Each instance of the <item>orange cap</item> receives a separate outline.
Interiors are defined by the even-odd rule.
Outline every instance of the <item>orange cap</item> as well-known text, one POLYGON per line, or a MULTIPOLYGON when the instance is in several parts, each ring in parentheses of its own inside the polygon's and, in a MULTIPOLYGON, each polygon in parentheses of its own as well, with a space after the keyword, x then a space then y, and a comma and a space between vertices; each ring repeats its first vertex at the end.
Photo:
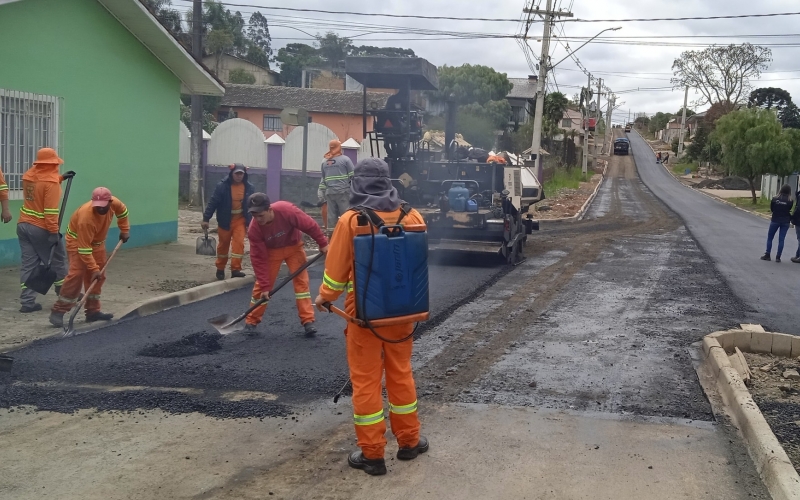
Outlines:
POLYGON ((111 202, 112 196, 110 190, 104 187, 98 187, 93 190, 92 195, 92 207, 103 207, 107 206, 111 202))
POLYGON ((64 163, 64 160, 60 158, 54 149, 50 148, 42 148, 38 150, 36 160, 33 164, 55 164, 60 165, 64 163))

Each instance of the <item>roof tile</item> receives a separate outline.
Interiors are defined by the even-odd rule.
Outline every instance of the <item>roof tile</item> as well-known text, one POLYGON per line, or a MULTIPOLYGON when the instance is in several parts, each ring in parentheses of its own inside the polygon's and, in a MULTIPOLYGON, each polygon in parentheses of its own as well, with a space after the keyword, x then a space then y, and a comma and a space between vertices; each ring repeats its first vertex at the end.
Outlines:
MULTIPOLYGON (((314 112, 333 113, 357 115, 362 115, 363 97, 362 92, 321 89, 275 86, 266 86, 235 84, 227 84, 225 93, 220 106, 275 109, 294 108, 301 108, 314 112)), ((368 92, 367 99, 368 108, 374 102, 379 109, 383 109, 390 94, 382 93, 368 92)))

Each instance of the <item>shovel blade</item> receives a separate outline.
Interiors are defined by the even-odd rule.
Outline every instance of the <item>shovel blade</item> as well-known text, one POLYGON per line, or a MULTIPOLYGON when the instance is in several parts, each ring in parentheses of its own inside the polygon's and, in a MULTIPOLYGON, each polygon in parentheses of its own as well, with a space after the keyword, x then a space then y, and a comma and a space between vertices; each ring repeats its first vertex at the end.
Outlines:
POLYGON ((227 314, 225 314, 209 319, 208 322, 222 335, 226 335, 240 331, 244 329, 244 321, 240 321, 234 324, 230 324, 237 319, 227 314))
POLYGON ((24 283, 25 287, 33 290, 42 295, 46 295, 56 280, 56 272, 48 266, 44 265, 39 265, 34 270, 28 279, 24 283))
POLYGON ((215 238, 202 236, 197 238, 196 243, 196 254, 199 255, 212 256, 216 256, 216 248, 217 244, 215 238))
POLYGON ((13 363, 14 358, 10 356, 4 355, 0 355, 0 371, 7 372, 11 371, 13 363))

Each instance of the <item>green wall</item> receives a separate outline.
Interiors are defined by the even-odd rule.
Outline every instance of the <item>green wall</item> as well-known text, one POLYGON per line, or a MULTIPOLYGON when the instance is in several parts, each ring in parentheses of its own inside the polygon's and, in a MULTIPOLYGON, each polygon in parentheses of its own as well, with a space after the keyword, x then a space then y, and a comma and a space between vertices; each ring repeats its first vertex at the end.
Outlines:
MULTIPOLYGON (((64 106, 62 156, 65 161, 61 171, 72 170, 76 172, 62 228, 63 233, 70 215, 79 205, 89 200, 92 189, 101 185, 106 186, 129 207, 132 228, 130 240, 126 247, 173 241, 177 238, 179 80, 96 0, 24 0, 0 6, 0 88, 52 95, 63 98, 64 106)), ((16 265, 19 261, 19 250, 16 238, 16 222, 21 201, 11 201, 12 223, 0 225, 0 266, 16 265)))

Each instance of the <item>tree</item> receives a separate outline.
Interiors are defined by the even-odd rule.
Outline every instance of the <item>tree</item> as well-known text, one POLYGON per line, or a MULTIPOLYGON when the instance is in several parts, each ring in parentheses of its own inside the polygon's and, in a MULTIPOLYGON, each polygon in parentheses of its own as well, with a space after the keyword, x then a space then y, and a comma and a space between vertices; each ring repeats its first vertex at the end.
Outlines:
POLYGON ((323 36, 317 34, 315 45, 317 49, 317 54, 326 64, 330 69, 336 71, 350 53, 352 47, 351 39, 339 36, 333 32, 328 32, 323 36))
POLYGON ((649 121, 648 129, 651 133, 655 134, 659 130, 664 129, 669 121, 673 118, 673 115, 670 113, 657 112, 649 121))
POLYGON ((548 122, 550 130, 554 131, 560 128, 560 124, 569 105, 569 101, 565 95, 559 92, 553 92, 545 95, 543 114, 545 121, 548 122))
POLYGON ((281 81, 285 86, 300 87, 302 71, 305 67, 321 65, 322 61, 317 54, 317 50, 314 47, 301 43, 288 44, 284 47, 279 49, 275 60, 280 63, 280 71, 281 81))
POLYGON ((208 35, 206 44, 209 51, 210 52, 215 55, 215 73, 219 75, 219 67, 222 55, 231 50, 234 46, 234 40, 233 35, 228 31, 223 29, 211 31, 208 35))
POLYGON ((249 84, 251 85, 256 83, 256 77, 251 73, 241 68, 235 68, 230 71, 228 78, 229 83, 238 84, 249 84))
POLYGON ((181 13, 177 10, 171 8, 171 0, 143 0, 143 4, 150 10, 163 26, 167 28, 176 37, 183 33, 183 27, 181 13))
POLYGON ((670 80, 676 88, 693 87, 702 95, 697 102, 697 106, 719 102, 725 102, 736 105, 750 92, 750 79, 759 77, 762 71, 766 70, 772 59, 770 49, 746 43, 739 45, 718 46, 713 45, 701 51, 685 51, 673 62, 672 69, 675 76, 670 80))
POLYGON ((649 117, 645 116, 640 116, 636 118, 634 123, 639 127, 648 127, 651 121, 649 117))
POLYGON ((270 69, 269 62, 273 55, 271 44, 271 38, 269 30, 268 20, 260 12, 256 11, 251 15, 247 32, 247 50, 244 58, 252 63, 270 69))
POLYGON ((686 149, 686 153, 691 160, 700 161, 704 160, 704 150, 708 142, 709 132, 708 128, 705 124, 701 123, 696 131, 691 143, 686 149))
POLYGON ((718 120, 712 136, 721 143, 723 164, 734 174, 746 178, 750 184, 753 202, 757 203, 755 191, 755 180, 758 176, 766 174, 787 175, 792 172, 792 147, 790 143, 791 135, 784 134, 780 123, 772 110, 754 108, 731 112, 718 120))
POLYGON ((352 47, 350 53, 347 55, 359 57, 373 56, 394 57, 417 57, 412 49, 408 49, 396 47, 385 47, 363 46, 359 46, 357 47, 352 47))
POLYGON ((748 103, 748 107, 757 107, 765 109, 774 109, 780 121, 784 128, 800 128, 800 114, 797 107, 793 102, 790 93, 784 89, 768 87, 770 88, 760 88, 751 92, 748 103))
POLYGON ((465 64, 457 67, 445 65, 439 68, 438 74, 439 82, 439 91, 429 93, 433 100, 441 102, 446 101, 452 94, 459 105, 476 103, 483 104, 489 101, 504 100, 514 86, 508 79, 505 73, 499 73, 487 66, 465 64))
MULTIPOLYGON (((686 111, 686 117, 688 118, 696 114, 693 110, 687 108, 686 111)), ((683 115, 683 107, 678 110, 679 111, 672 116, 678 117, 682 117, 683 115)))

